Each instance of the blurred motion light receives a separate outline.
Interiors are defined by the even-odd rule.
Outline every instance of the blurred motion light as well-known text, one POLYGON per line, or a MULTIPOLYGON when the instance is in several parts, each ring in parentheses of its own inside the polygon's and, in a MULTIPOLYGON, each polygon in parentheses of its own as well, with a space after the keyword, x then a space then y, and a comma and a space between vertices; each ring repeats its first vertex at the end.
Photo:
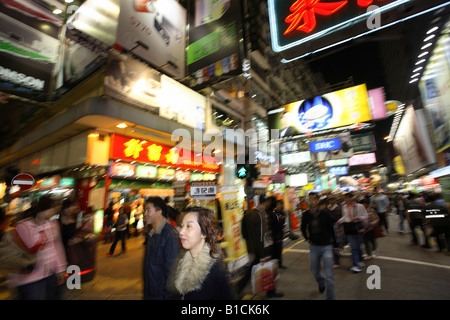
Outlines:
POLYGON ((423 52, 417 57, 420 58, 428 54, 430 52, 426 51, 424 52, 423 52))
POLYGON ((428 43, 424 45, 424 46, 420 49, 423 50, 431 46, 432 44, 433 43, 428 43))
POLYGON ((423 69, 423 67, 417 67, 417 68, 413 70, 413 73, 417 72, 423 69))

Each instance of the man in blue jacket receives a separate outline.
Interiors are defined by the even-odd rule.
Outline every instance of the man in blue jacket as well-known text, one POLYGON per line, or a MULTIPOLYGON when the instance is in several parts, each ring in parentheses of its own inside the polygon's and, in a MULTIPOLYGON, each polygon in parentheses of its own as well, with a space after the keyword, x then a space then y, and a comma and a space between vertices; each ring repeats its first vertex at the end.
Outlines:
POLYGON ((167 208, 163 200, 158 197, 149 197, 145 202, 145 208, 144 215, 145 223, 151 225, 152 229, 147 236, 143 270, 144 274, 144 300, 165 300, 175 298, 172 291, 168 287, 169 280, 180 252, 180 244, 178 232, 167 220, 167 208))

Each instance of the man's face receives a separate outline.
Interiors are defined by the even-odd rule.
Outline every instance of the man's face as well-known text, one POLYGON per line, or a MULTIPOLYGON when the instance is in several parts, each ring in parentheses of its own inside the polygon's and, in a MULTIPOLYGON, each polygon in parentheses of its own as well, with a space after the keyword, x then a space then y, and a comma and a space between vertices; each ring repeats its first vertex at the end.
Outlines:
POLYGON ((309 200, 310 206, 315 207, 317 207, 319 202, 319 200, 318 196, 314 195, 310 195, 312 196, 309 196, 309 200))
POLYGON ((162 213, 161 209, 156 209, 153 204, 154 203, 145 203, 144 220, 146 224, 147 225, 153 225, 162 214, 162 213))

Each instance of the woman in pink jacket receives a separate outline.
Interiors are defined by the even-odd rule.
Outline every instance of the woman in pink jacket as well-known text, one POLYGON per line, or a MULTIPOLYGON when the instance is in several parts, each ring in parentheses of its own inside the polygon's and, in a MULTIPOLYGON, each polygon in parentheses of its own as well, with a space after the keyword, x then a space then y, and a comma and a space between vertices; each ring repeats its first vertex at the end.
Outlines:
POLYGON ((61 239, 60 228, 57 220, 48 221, 55 213, 55 209, 52 205, 52 201, 48 196, 43 196, 40 200, 36 209, 30 218, 20 221, 16 226, 16 230, 25 245, 31 252, 35 252, 37 256, 37 262, 32 272, 28 274, 9 274, 10 285, 18 288, 19 297, 24 300, 55 300, 61 298, 60 291, 57 287, 64 283, 64 276, 66 271, 67 265, 65 254, 61 239))

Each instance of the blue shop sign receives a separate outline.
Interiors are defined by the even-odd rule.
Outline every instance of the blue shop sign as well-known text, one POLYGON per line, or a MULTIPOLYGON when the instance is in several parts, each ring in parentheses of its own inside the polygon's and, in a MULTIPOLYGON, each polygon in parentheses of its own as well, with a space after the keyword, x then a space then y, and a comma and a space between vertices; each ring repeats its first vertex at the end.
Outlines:
POLYGON ((340 166, 338 167, 330 167, 329 170, 329 174, 332 174, 337 176, 340 175, 347 175, 348 173, 348 167, 346 166, 340 166))
POLYGON ((334 150, 342 148, 341 147, 341 143, 340 138, 334 138, 336 139, 321 140, 312 142, 309 144, 311 152, 318 152, 334 150))

